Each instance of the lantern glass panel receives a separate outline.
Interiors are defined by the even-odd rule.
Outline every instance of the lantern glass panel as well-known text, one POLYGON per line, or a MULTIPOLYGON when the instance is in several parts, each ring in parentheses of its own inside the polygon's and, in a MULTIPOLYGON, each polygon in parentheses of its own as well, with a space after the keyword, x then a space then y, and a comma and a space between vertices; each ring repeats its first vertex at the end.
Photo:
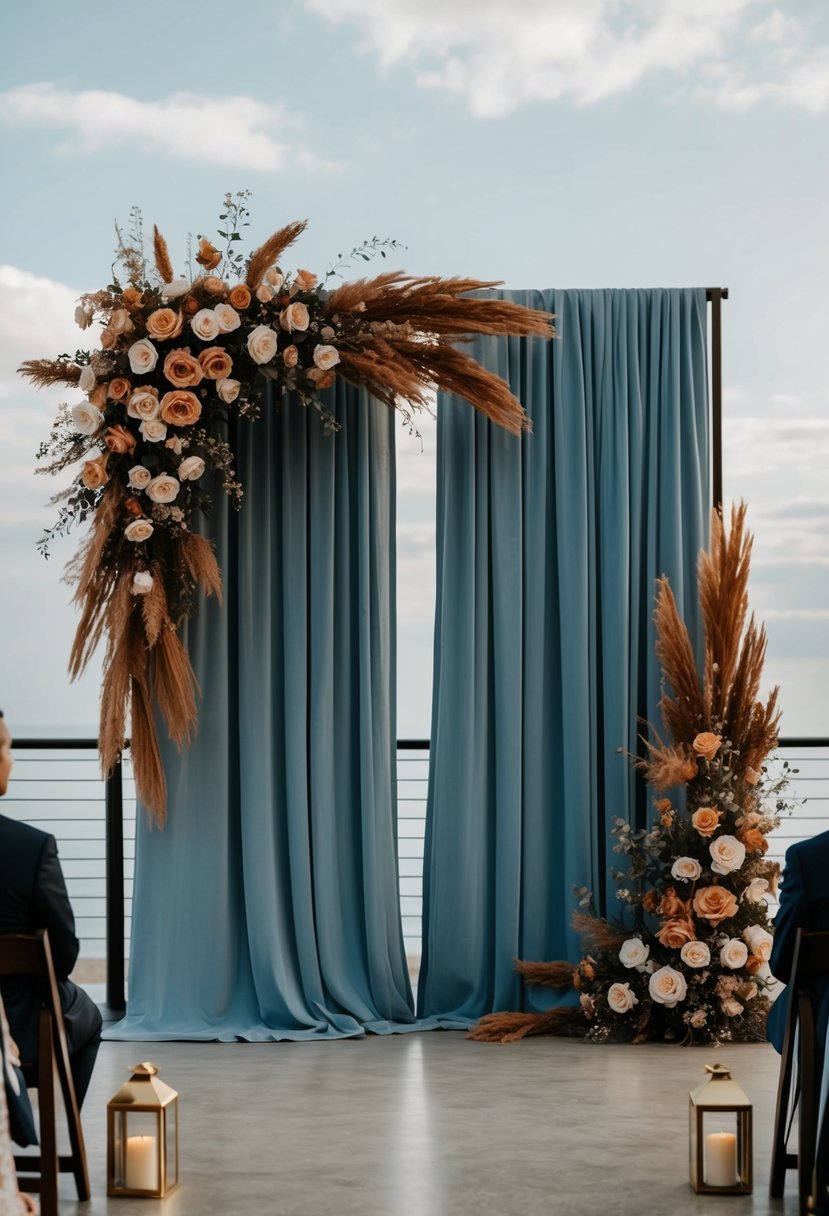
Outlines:
POLYGON ((707 1187, 735 1187, 740 1179, 740 1141, 737 1111, 703 1111, 702 1126, 703 1169, 703 1182, 707 1187))
POLYGON ((178 1108, 178 1101, 174 1101, 165 1108, 166 1118, 165 1134, 166 1138, 166 1154, 167 1188, 170 1189, 178 1184, 178 1126, 177 1122, 178 1108))
POLYGON ((151 1191, 157 1193, 161 1190, 161 1143, 159 1114, 155 1111, 130 1111, 125 1113, 127 1129, 126 1134, 124 1178, 126 1190, 151 1191))

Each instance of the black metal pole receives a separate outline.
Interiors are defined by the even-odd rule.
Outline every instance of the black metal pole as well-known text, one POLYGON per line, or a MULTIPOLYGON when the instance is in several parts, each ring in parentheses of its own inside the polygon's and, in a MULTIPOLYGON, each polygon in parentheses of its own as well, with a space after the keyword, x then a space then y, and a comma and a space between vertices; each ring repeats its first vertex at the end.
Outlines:
POLYGON ((125 995, 124 956, 125 952, 124 879, 123 798, 122 764, 120 758, 106 781, 105 795, 106 855, 106 938, 107 944, 106 987, 106 1003, 113 1010, 122 1011, 126 1008, 125 995))
POLYGON ((722 432, 722 328, 721 305, 723 299, 728 299, 728 288, 708 288, 706 292, 706 299, 711 303, 712 317, 711 344, 712 449, 712 498, 714 508, 721 512, 723 499, 723 455, 722 432))

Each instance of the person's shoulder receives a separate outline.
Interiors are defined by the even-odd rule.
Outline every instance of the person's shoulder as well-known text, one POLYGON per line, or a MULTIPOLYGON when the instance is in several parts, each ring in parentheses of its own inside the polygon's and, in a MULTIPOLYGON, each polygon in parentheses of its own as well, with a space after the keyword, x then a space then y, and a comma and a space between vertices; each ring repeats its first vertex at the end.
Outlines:
POLYGON ((8 817, 0 814, 0 838, 3 842, 5 848, 25 848, 39 853, 51 838, 50 834, 34 826, 8 817))
POLYGON ((800 862, 807 862, 816 857, 829 856, 829 831, 825 831, 816 835, 797 842, 789 847, 786 853, 786 859, 795 858, 800 862))

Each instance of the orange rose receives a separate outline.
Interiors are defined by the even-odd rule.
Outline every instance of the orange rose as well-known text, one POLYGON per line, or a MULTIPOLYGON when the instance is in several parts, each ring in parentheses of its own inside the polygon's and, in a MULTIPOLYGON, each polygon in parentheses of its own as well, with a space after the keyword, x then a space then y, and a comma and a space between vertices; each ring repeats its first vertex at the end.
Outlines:
POLYGON ((224 379, 228 376, 233 366, 232 359, 222 347, 215 346, 206 349, 200 353, 198 359, 202 372, 206 378, 214 380, 224 379))
POLYGON ((764 960, 758 956, 754 955, 749 955, 744 965, 749 974, 757 974, 764 965, 764 960))
POLYGON ((657 933, 658 939, 663 946, 674 949, 679 949, 689 941, 696 940, 696 934, 692 919, 684 919, 674 918, 665 921, 657 933))
POLYGON ((177 388, 185 388, 197 386, 203 379, 203 371, 198 359, 190 354, 189 348, 172 350, 165 358, 163 368, 166 379, 177 388))
POLYGON ((143 516, 144 513, 140 503, 134 497, 129 497, 124 502, 124 506, 128 513, 137 518, 143 516))
POLYGON ((213 297, 224 297, 228 290, 228 285, 220 278, 216 276, 207 276, 201 280, 201 286, 207 294, 213 297))
MULTIPOLYGON (((321 390, 331 387, 334 383, 337 375, 331 370, 326 370, 321 372, 315 378, 317 388, 321 390)), ((320 369, 312 369, 318 371, 320 369)))
POLYGON ((143 293, 131 285, 122 290, 122 298, 128 307, 139 307, 143 301, 143 293))
POLYGON ((664 797, 657 800, 655 805, 657 813, 662 816, 668 813, 671 809, 671 803, 670 799, 664 797))
POLYGON ((659 893, 655 889, 650 889, 644 896, 642 900, 642 907, 646 912, 655 913, 660 901, 659 893))
POLYGON ((298 290, 303 291, 307 291, 314 287, 317 280, 316 274, 304 269, 299 269, 295 274, 294 282, 298 290))
POLYGON ((710 761, 713 759, 720 747, 722 741, 720 737, 711 732, 702 732, 697 735, 693 741, 692 748, 697 755, 710 761))
POLYGON ((738 838, 744 845, 747 853, 765 853, 769 848, 768 842, 764 834, 758 828, 749 828, 743 831, 738 831, 738 838))
POLYGON ((87 395, 90 403, 101 409, 106 403, 107 399, 107 386, 104 384, 99 384, 87 395))
POLYGON ((100 338, 102 349, 111 349, 114 347, 116 340, 116 336, 109 328, 103 328, 100 338))
POLYGON ((121 425, 109 426, 103 436, 105 444, 111 452, 121 454, 133 451, 136 446, 136 440, 133 434, 121 425))
POLYGON ((110 400, 117 401, 121 400, 129 393, 131 386, 129 380, 124 377, 117 377, 110 381, 107 387, 107 393, 110 400))
POLYGON ((674 887, 670 886, 666 890, 659 903, 658 908, 658 913, 662 916, 668 918, 676 918, 687 912, 687 904, 678 897, 674 887))
POLYGON ((734 916, 738 910, 735 896, 725 888, 718 885, 699 888, 696 892, 693 901, 693 907, 698 916, 707 920, 712 926, 716 926, 722 921, 734 916))
POLYGON ((251 304, 251 293, 245 284, 238 284, 230 290, 228 297, 228 303, 234 308, 238 310, 244 310, 251 304))
POLYGON ((170 308, 161 308, 151 313, 146 322, 147 334, 152 338, 160 341, 171 340, 179 336, 183 326, 183 317, 180 313, 170 308))
POLYGON ((715 808, 711 807, 701 807, 692 815, 691 822, 693 826, 698 832, 700 836, 707 838, 712 836, 719 826, 721 812, 715 808))
POLYGON ((106 464, 110 454, 106 452, 91 460, 85 461, 81 473, 81 479, 85 487, 92 490, 100 488, 107 483, 109 477, 106 471, 106 464))
POLYGON ((166 422, 172 425, 181 426, 192 425, 201 416, 202 406, 195 394, 186 390, 178 389, 165 394, 161 401, 161 418, 166 422))
POLYGON ((199 242, 199 251, 196 256, 196 261, 207 270, 209 271, 218 266, 222 259, 222 255, 207 238, 202 237, 199 242))
POLYGON ((200 305, 199 301, 195 297, 189 296, 184 302, 183 308, 185 313, 189 315, 192 315, 199 311, 200 305))

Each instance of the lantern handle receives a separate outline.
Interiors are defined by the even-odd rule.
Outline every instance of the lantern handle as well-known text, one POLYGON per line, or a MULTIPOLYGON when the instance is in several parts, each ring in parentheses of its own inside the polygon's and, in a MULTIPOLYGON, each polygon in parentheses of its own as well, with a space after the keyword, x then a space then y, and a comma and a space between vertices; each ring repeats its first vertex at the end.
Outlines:
POLYGON ((133 1076, 144 1077, 148 1077, 153 1076, 159 1073, 159 1068, 149 1061, 146 1061, 130 1067, 133 1076))
POLYGON ((704 1070, 709 1073, 712 1080, 727 1079, 731 1079, 731 1069, 718 1063, 711 1065, 705 1065, 704 1070))

